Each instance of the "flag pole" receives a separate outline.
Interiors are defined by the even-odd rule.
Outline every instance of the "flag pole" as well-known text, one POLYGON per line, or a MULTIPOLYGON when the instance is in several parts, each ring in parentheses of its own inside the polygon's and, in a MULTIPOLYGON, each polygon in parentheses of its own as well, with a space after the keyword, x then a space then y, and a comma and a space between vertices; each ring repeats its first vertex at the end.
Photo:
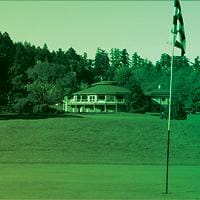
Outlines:
POLYGON ((167 143, 167 150, 166 155, 167 153, 166 166, 166 194, 168 194, 169 186, 169 166, 170 148, 170 139, 171 117, 171 113, 172 91, 173 73, 174 55, 174 48, 177 47, 181 49, 181 55, 182 57, 185 53, 185 46, 186 40, 185 36, 183 19, 181 13, 181 8, 179 0, 174 0, 174 6, 175 10, 173 18, 173 32, 172 30, 173 35, 172 54, 171 62, 170 77, 170 89, 169 102, 168 121, 167 143), (178 37, 180 41, 177 40, 177 33, 179 37, 178 37), (177 31, 177 26, 178 28, 178 30, 177 31), (180 25, 178 26, 176 25, 180 25))
POLYGON ((168 194, 169 182, 169 163, 170 147, 170 136, 171 120, 171 109, 172 93, 172 89, 173 75, 173 71, 174 55, 174 49, 175 45, 176 35, 175 31, 173 29, 173 36, 172 53, 171 61, 170 74, 170 89, 169 100, 168 117, 168 124, 167 141, 167 150, 166 154, 167 152, 166 167, 166 189, 165 193, 168 194))

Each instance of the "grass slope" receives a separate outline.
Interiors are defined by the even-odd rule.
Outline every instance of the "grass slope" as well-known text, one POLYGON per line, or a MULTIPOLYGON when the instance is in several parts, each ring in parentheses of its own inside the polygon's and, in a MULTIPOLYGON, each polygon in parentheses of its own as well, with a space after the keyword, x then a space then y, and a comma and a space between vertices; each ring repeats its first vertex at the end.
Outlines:
MULTIPOLYGON (((146 114, 136 114, 123 113, 119 114, 111 114, 77 115, 72 116, 66 115, 62 117, 35 119, 10 119, 1 117, 0 124, 0 163, 75 163, 79 164, 88 163, 95 164, 99 163, 104 164, 165 164, 165 155, 167 132, 167 121, 159 119, 159 117, 146 114)), ((194 115, 183 121, 172 121, 171 136, 171 158, 170 162, 174 164, 200 164, 200 115, 194 115)))

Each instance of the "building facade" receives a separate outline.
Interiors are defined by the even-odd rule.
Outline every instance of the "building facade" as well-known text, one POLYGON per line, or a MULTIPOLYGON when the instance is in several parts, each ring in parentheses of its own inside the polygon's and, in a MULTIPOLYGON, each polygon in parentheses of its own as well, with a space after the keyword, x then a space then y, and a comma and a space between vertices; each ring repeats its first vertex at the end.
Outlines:
POLYGON ((168 107, 169 103, 169 91, 167 90, 166 90, 157 89, 153 90, 145 94, 147 96, 148 102, 148 106, 149 112, 161 112, 168 107))
POLYGON ((130 91, 128 89, 116 86, 116 82, 112 81, 100 81, 102 82, 95 83, 91 85, 92 86, 88 88, 74 93, 70 99, 68 96, 64 96, 63 106, 63 110, 66 112, 123 112, 127 110, 127 95, 128 95, 130 91))

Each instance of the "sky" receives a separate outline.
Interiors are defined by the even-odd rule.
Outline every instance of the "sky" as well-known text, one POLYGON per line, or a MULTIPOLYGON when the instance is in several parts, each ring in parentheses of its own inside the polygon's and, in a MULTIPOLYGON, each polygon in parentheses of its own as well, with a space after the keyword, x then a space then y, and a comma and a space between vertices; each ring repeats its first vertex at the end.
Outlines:
MULTIPOLYGON (((149 59, 153 62, 157 61, 162 53, 167 53, 171 55, 172 47, 170 44, 171 38, 172 19, 174 10, 173 1, 135 1, 130 1, 0 1, 0 32, 7 32, 14 42, 22 42, 27 41, 34 45, 42 47, 45 42, 50 50, 57 50, 61 48, 65 51, 72 46, 79 54, 87 53, 89 58, 94 58, 97 48, 99 47, 109 52, 111 48, 127 49, 130 56, 136 51, 141 57, 149 59)), ((192 62, 196 56, 200 55, 200 27, 198 21, 200 17, 200 1, 186 1, 181 1, 182 13, 185 25, 186 39, 186 55, 192 62)), ((176 49, 175 54, 180 56, 180 50, 176 49)))

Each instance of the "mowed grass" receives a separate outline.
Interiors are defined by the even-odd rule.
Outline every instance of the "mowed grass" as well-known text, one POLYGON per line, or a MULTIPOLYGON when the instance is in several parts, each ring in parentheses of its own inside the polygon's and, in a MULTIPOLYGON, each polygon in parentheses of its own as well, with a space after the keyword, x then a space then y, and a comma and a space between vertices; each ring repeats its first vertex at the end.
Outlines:
POLYGON ((170 175, 169 194, 165 195, 165 169, 163 166, 153 165, 148 166, 132 165, 105 165, 99 164, 97 165, 63 164, 0 164, 0 199, 84 199, 104 199, 153 199, 151 200, 177 199, 183 200, 184 199, 199 199, 200 195, 199 187, 200 189, 200 168, 197 166, 172 166, 170 169, 170 175))
MULTIPOLYGON (((69 115, 54 118, 28 119, 22 119, 0 120, 0 163, 67 163, 71 164, 75 163, 80 164, 135 164, 164 164, 166 155, 167 124, 167 120, 161 120, 158 116, 154 116, 147 114, 136 114, 123 113, 119 114, 113 114, 69 115)), ((178 121, 172 121, 171 134, 171 158, 170 162, 174 164, 200 164, 200 115, 191 115, 188 120, 178 121)))
POLYGON ((161 120, 158 116, 122 113, 120 114, 68 115, 57 117, 41 117, 41 119, 21 117, 1 117, 0 126, 0 199, 117 199, 200 199, 200 157, 200 115, 191 115, 187 120, 181 121, 172 121, 171 136, 169 194, 164 194, 165 190, 165 168, 166 154, 167 120, 161 120))

